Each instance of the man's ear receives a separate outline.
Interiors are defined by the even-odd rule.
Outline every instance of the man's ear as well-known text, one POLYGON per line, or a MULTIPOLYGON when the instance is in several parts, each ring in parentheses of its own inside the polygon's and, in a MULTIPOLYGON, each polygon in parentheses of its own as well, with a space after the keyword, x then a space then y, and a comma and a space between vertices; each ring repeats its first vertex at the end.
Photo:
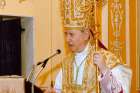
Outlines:
POLYGON ((85 29, 84 34, 85 34, 85 38, 87 41, 90 37, 90 33, 88 29, 85 29))

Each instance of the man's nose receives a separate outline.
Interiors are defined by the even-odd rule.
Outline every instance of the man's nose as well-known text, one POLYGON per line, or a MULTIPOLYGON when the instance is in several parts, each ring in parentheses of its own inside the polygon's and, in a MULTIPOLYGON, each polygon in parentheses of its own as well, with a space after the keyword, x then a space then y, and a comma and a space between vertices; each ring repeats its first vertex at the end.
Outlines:
POLYGON ((70 36, 68 34, 66 37, 66 41, 69 42, 70 42, 70 36))

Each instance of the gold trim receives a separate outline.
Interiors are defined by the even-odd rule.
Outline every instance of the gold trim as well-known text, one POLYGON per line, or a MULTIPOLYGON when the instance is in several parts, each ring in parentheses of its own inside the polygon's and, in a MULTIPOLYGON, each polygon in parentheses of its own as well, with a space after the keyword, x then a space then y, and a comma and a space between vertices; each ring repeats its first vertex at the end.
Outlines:
POLYGON ((64 27, 64 29, 65 31, 70 30, 82 30, 82 27, 64 27))
POLYGON ((139 28, 140 22, 140 16, 139 18, 140 14, 140 6, 138 6, 140 3, 140 1, 138 0, 136 0, 136 7, 137 5, 136 12, 136 29, 137 27, 136 35, 137 33, 136 38, 137 38, 136 41, 136 46, 137 60, 137 64, 136 62, 137 70, 136 68, 137 72, 137 75, 136 73, 137 79, 137 84, 136 82, 137 86, 137 89, 140 90, 140 47, 139 49, 140 45, 140 41, 139 43, 140 35, 140 26, 139 28))
POLYGON ((21 3, 25 1, 28 1, 26 0, 19 0, 19 3, 21 3))

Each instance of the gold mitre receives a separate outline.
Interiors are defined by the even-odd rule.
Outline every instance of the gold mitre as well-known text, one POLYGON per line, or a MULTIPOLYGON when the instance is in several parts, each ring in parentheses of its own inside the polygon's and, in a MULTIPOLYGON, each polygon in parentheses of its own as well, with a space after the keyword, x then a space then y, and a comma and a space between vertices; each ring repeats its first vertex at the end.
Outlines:
POLYGON ((94 13, 95 15, 94 10, 95 10, 94 5, 94 1, 96 0, 61 0, 61 13, 63 21, 62 20, 63 24, 64 30, 81 30, 86 27, 86 28, 90 28, 93 32, 94 29, 95 23, 95 17, 94 13))

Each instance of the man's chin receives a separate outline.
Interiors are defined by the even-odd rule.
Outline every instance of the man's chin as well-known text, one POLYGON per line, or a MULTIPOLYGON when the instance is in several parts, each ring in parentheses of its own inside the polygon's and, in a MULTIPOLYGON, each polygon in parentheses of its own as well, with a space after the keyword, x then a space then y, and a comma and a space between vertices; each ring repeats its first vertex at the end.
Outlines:
POLYGON ((71 47, 69 48, 71 52, 76 52, 76 49, 71 47))

